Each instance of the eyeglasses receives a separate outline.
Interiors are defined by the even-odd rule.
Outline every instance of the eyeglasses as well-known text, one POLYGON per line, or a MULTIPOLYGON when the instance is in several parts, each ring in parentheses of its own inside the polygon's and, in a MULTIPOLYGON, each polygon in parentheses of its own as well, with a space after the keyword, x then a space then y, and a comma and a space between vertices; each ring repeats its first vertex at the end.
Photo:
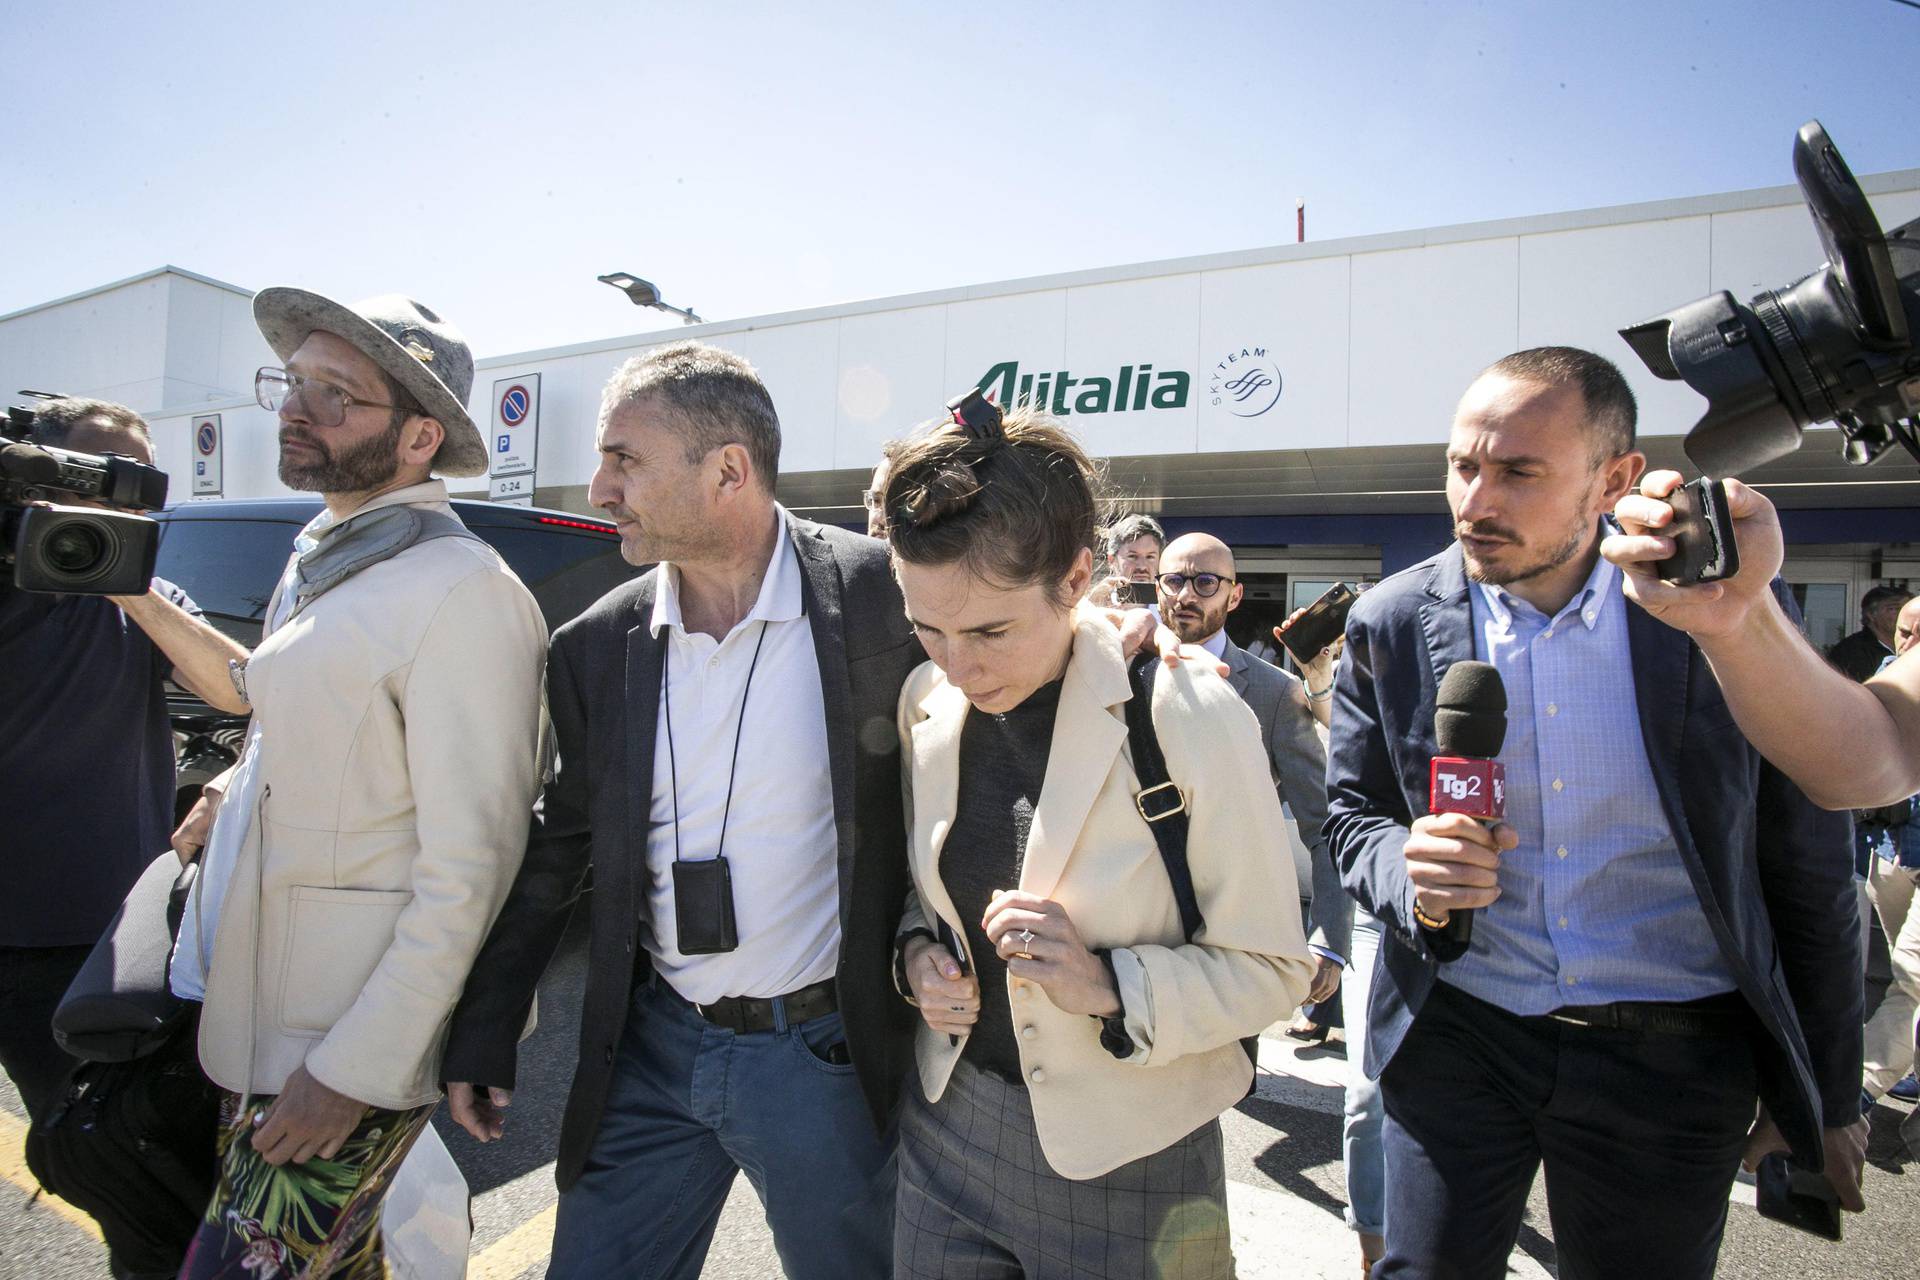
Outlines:
POLYGON ((298 395, 312 425, 319 428, 331 428, 341 424, 349 407, 369 407, 418 411, 409 406, 366 400, 353 396, 338 386, 322 380, 307 377, 282 368, 264 367, 257 370, 255 382, 256 402, 265 409, 278 412, 298 395))
POLYGON ((1217 594, 1223 584, 1236 583, 1236 578, 1210 573, 1202 573, 1191 575, 1176 573, 1167 573, 1159 576, 1156 580, 1161 591, 1169 598, 1176 597, 1186 586, 1191 586, 1197 596, 1210 599, 1217 594))

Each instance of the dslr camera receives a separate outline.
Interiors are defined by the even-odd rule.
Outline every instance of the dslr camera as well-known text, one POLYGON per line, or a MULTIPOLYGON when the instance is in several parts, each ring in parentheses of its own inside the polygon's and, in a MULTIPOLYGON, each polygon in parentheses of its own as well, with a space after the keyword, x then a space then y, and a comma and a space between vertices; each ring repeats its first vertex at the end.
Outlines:
POLYGON ((155 565, 160 529, 156 522, 124 509, 153 510, 165 506, 169 476, 163 471, 117 454, 93 455, 28 442, 36 417, 30 409, 11 407, 0 425, 0 570, 10 570, 12 586, 25 591, 85 595, 137 595, 147 591, 155 565), (119 510, 61 503, 76 496, 96 500, 119 510))
POLYGON ((1828 258, 1820 268, 1787 288, 1762 291, 1745 305, 1723 290, 1620 332, 1636 354, 1660 379, 1683 381, 1707 400, 1707 410, 1686 437, 1685 452, 1706 476, 1722 480, 1795 451, 1808 425, 1831 421, 1844 433, 1843 456, 1852 465, 1870 464, 1897 443, 1920 461, 1920 345, 1920 218, 1884 234, 1867 199, 1823 127, 1815 120, 1799 129, 1793 152, 1793 169, 1828 258))

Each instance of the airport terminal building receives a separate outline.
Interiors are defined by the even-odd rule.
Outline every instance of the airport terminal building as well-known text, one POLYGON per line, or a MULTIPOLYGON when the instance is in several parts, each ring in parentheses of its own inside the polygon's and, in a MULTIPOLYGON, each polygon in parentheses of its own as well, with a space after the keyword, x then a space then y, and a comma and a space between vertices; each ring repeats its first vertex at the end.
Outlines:
MULTIPOLYGON (((584 512, 600 387, 623 359, 688 336, 741 352, 762 371, 784 424, 780 499, 808 518, 862 526, 861 494, 883 442, 940 413, 949 396, 974 385, 1048 406, 1109 462, 1115 487, 1174 533, 1205 527, 1235 546, 1248 587, 1247 624, 1311 599, 1336 579, 1368 581, 1422 559, 1448 543, 1443 450, 1453 403, 1480 367, 1517 348, 1549 344, 1588 346, 1619 362, 1640 400, 1643 446, 1656 464, 1685 467, 1680 441, 1704 406, 1688 388, 1649 376, 1614 331, 1719 289, 1744 299, 1804 276, 1824 256, 1797 188, 1779 188, 1273 248, 979 285, 621 337, 549 350, 481 355, 470 409, 494 451, 493 475, 454 483, 463 495, 584 512)), ((122 400, 147 416, 176 501, 279 495, 273 417, 252 402, 253 370, 275 361, 251 322, 249 290, 169 267, 0 317, 0 391, 33 388, 122 400)), ((1846 467, 1835 430, 1818 429, 1798 453, 1749 475, 1784 510, 1788 570, 1818 644, 1855 629, 1859 595, 1875 580, 1920 580, 1920 466, 1897 450, 1868 469, 1846 467)), ((1920 217, 1920 169, 1862 178, 1884 227, 1920 217)))

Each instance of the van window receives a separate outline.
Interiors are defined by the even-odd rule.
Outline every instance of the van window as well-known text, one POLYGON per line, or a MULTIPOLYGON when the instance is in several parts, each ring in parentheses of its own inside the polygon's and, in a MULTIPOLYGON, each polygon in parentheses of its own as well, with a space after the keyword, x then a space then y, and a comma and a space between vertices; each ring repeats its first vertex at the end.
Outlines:
POLYGON ((571 620, 608 592, 637 572, 621 558, 617 536, 562 532, 551 527, 473 526, 473 531, 492 545, 536 598, 550 631, 571 620))
POLYGON ((207 615, 208 620, 246 645, 257 644, 266 607, 293 550, 293 540, 303 525, 289 521, 175 518, 165 521, 158 553, 156 575, 181 587, 207 615))

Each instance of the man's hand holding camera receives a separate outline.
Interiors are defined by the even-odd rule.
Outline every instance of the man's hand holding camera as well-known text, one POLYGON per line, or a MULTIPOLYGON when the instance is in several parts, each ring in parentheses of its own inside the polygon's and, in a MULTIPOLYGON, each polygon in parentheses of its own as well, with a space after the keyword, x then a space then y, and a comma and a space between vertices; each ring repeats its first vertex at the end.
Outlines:
POLYGON ((1784 546, 1777 511, 1762 494, 1733 480, 1725 488, 1742 559, 1740 572, 1724 582, 1682 587, 1659 581, 1651 565, 1672 552, 1672 541, 1662 532, 1672 521, 1671 494, 1681 478, 1671 471, 1652 472, 1615 510, 1623 532, 1604 539, 1601 553, 1623 569, 1626 594, 1655 617, 1692 635, 1707 658, 1740 729, 1757 750, 1796 782, 1815 802, 1830 809, 1867 808, 1896 802, 1920 790, 1920 658, 1901 656, 1863 687, 1830 666, 1807 642, 1773 593, 1772 584, 1783 562, 1784 546))
POLYGON ((1725 483, 1734 536, 1740 548, 1741 571, 1724 581, 1682 587, 1660 580, 1653 565, 1675 553, 1674 541, 1666 534, 1675 514, 1668 497, 1684 482, 1679 472, 1653 471, 1643 478, 1639 491, 1622 498, 1614 513, 1623 531, 1603 539, 1601 553, 1623 569, 1626 594, 1655 617, 1702 640, 1731 633, 1748 624, 1756 609, 1778 608, 1769 588, 1783 561, 1784 543, 1777 513, 1767 498, 1735 479, 1725 483))

